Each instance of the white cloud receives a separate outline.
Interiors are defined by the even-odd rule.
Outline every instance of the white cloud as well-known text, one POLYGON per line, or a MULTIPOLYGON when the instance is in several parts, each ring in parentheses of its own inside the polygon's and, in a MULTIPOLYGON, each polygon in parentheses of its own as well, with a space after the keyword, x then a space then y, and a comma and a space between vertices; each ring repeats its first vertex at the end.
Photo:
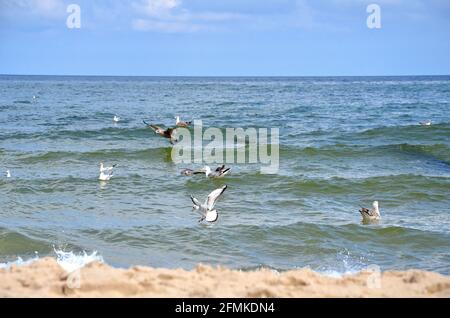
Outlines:
POLYGON ((181 0, 143 0, 139 2, 133 2, 133 7, 138 11, 146 15, 151 17, 162 18, 170 18, 172 9, 181 6, 181 0))
POLYGON ((217 24, 233 20, 244 19, 245 15, 227 12, 202 12, 194 13, 189 10, 182 8, 182 0, 142 0, 139 2, 133 2, 132 5, 136 13, 143 16, 132 21, 132 28, 139 31, 159 31, 175 33, 178 32, 194 32, 206 29, 217 29, 217 24))
POLYGON ((140 31, 157 31, 171 33, 186 33, 199 31, 202 27, 200 25, 196 25, 191 23, 187 23, 176 21, 167 21, 169 22, 146 19, 136 19, 132 21, 132 25, 133 29, 140 31))
POLYGON ((5 12, 12 13, 12 15, 21 14, 19 13, 27 14, 31 14, 40 16, 48 18, 58 18, 64 16, 65 12, 65 8, 64 4, 62 0, 0 0, 0 10, 5 12))

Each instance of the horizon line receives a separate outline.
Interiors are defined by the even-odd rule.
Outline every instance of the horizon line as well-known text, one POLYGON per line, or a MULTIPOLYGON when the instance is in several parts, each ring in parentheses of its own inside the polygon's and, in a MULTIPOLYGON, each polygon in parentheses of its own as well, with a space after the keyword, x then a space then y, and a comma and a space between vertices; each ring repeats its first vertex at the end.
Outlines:
POLYGON ((247 78, 251 77, 256 78, 277 78, 288 78, 311 77, 377 77, 441 77, 450 76, 450 74, 411 74, 389 75, 99 75, 63 74, 6 74, 0 73, 0 76, 34 76, 63 77, 156 77, 166 77, 187 78, 185 77, 194 78, 208 78, 206 77, 215 78, 247 78))

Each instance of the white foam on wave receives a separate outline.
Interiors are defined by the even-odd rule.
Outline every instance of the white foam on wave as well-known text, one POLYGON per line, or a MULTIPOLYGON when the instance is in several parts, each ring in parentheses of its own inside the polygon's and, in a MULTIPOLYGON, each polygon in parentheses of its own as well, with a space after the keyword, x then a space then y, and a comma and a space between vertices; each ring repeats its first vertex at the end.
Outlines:
POLYGON ((19 266, 27 265, 39 259, 37 252, 35 257, 24 261, 21 257, 18 257, 17 260, 3 263, 0 263, 0 269, 5 269, 9 268, 14 265, 19 266))
MULTIPOLYGON (((71 251, 67 252, 62 250, 53 249, 56 255, 56 261, 64 270, 68 272, 72 272, 77 270, 94 261, 99 262, 104 262, 103 258, 96 250, 89 254, 85 250, 81 253, 77 254, 71 251)), ((3 263, 0 263, 0 269, 7 269, 14 265, 19 266, 28 265, 40 259, 36 251, 36 256, 30 259, 24 260, 20 257, 17 258, 17 260, 3 263)))
POLYGON ((318 273, 325 276, 335 278, 341 278, 345 276, 358 274, 362 271, 367 270, 368 266, 366 257, 362 256, 355 256, 346 249, 344 249, 337 253, 337 258, 333 265, 329 268, 323 267, 317 270, 318 273))
POLYGON ((99 262, 104 263, 103 256, 99 255, 97 251, 93 251, 90 255, 84 251, 80 254, 76 254, 71 251, 67 252, 60 250, 53 250, 56 254, 56 260, 61 267, 68 272, 72 272, 77 270, 92 262, 99 262))

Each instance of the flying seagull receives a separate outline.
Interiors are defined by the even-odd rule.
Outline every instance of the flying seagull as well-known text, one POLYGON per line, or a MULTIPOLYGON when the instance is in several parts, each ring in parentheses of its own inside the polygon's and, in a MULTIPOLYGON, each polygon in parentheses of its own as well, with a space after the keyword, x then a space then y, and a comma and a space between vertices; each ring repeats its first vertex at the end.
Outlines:
POLYGON ((117 123, 118 122, 122 119, 118 116, 116 115, 114 115, 113 120, 113 122, 117 123))
POLYGON ((110 180, 113 175, 113 169, 118 165, 114 164, 113 166, 108 167, 104 167, 104 165, 101 161, 99 172, 100 170, 99 180, 103 181, 107 181, 110 180))
POLYGON ((175 117, 176 121, 176 126, 185 128, 191 125, 192 121, 187 121, 189 122, 182 121, 180 120, 180 116, 177 116, 175 117))
POLYGON ((214 207, 218 199, 223 193, 226 189, 228 185, 224 185, 224 186, 215 190, 210 193, 204 203, 202 204, 194 197, 191 194, 191 199, 194 205, 193 210, 197 211, 201 216, 199 222, 202 222, 204 220, 211 223, 217 221, 219 215, 217 211, 214 207))
POLYGON ((427 120, 419 122, 420 125, 423 126, 431 126, 432 124, 431 120, 427 120))
POLYGON ((361 214, 363 218, 363 222, 368 222, 372 221, 379 220, 381 217, 378 204, 378 201, 375 201, 374 200, 372 209, 369 210, 369 209, 362 207, 359 211, 361 214))
POLYGON ((169 139, 171 144, 173 144, 178 141, 175 137, 176 128, 170 128, 164 129, 160 127, 155 125, 149 124, 143 120, 143 123, 153 130, 155 133, 165 138, 167 138, 169 139))
POLYGON ((206 165, 205 167, 200 170, 205 173, 206 177, 213 178, 217 178, 222 177, 229 173, 231 169, 232 168, 225 168, 225 165, 224 165, 217 167, 213 172, 210 167, 206 165))
POLYGON ((6 178, 11 178, 11 174, 9 169, 7 170, 6 171, 6 178))

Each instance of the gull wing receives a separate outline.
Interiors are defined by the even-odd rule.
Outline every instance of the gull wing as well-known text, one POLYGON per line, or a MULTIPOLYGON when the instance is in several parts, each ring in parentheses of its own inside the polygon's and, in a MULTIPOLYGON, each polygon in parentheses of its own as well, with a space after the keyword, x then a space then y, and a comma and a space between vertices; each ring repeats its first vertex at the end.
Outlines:
POLYGON ((206 200, 205 204, 208 210, 212 210, 214 207, 218 199, 223 193, 226 190, 227 186, 228 185, 224 185, 224 186, 213 191, 209 194, 206 200))
POLYGON ((191 195, 192 196, 190 196, 192 201, 195 205, 200 207, 201 205, 201 204, 196 198, 191 195))
POLYGON ((143 122, 146 126, 150 128, 154 131, 156 132, 157 130, 161 130, 161 126, 160 128, 159 126, 147 123, 144 119, 143 122))

